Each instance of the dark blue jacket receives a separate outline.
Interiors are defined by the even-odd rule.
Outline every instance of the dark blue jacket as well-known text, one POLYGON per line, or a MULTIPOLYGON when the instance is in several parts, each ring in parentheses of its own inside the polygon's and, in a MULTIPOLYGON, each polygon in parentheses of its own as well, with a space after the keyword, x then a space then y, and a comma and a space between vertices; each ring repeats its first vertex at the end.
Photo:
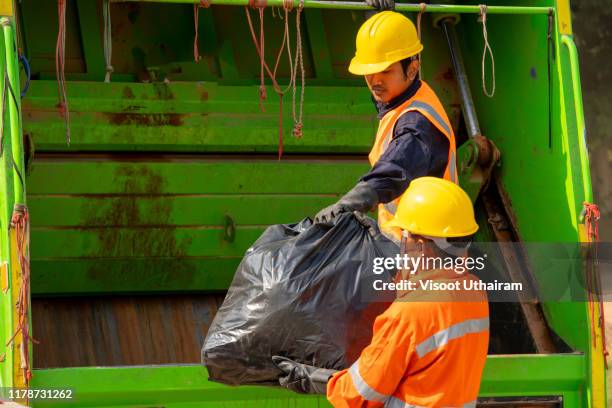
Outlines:
MULTIPOLYGON (((366 182, 377 191, 380 202, 385 203, 392 201, 403 193, 413 179, 424 176, 443 177, 447 165, 448 157, 449 141, 427 118, 417 111, 409 111, 399 117, 394 128, 392 140, 385 151, 371 170, 359 180, 366 182)), ((380 120, 389 111, 400 105, 415 94, 421 85, 420 80, 416 79, 406 91, 388 103, 375 103, 380 120)))

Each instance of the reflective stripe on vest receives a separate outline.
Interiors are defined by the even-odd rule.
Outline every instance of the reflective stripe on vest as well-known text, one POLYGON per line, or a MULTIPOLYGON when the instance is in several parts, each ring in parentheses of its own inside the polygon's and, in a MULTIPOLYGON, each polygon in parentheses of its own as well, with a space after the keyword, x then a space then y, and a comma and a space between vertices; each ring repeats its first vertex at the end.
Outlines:
MULTIPOLYGON (((469 319, 459 323, 454 324, 445 329, 439 331, 421 342, 417 345, 415 350, 418 358, 422 358, 428 353, 446 345, 449 341, 471 334, 482 332, 489 329, 489 317, 477 319, 469 319)), ((400 399, 389 394, 384 394, 377 391, 368 385, 359 372, 359 359, 351 365, 348 371, 354 386, 357 391, 362 398, 369 401, 385 403, 385 407, 394 408, 398 407, 409 408, 422 408, 416 405, 410 404, 400 399)), ((463 408, 471 408, 475 407, 476 401, 472 401, 462 405, 463 408)))
POLYGON ((365 400, 379 402, 385 402, 391 396, 384 394, 380 393, 369 386, 361 376, 359 372, 359 359, 353 363, 348 371, 351 377, 354 386, 357 391, 365 400))
MULTIPOLYGON (((441 117, 438 113, 430 104, 417 100, 415 100, 408 105, 398 116, 399 117, 408 111, 417 109, 427 112, 435 122, 434 124, 438 126, 445 131, 447 135, 451 135, 452 131, 449 126, 441 117)), ((449 170, 450 180, 455 183, 458 183, 456 172, 456 154, 451 145, 449 147, 449 161, 447 165, 449 170)), ((397 206, 392 200, 391 202, 384 204, 385 209, 393 215, 396 213, 397 206)), ((386 150, 393 136, 393 132, 391 131, 386 136, 382 146, 382 151, 386 150)))
POLYGON ((445 345, 451 340, 467 335, 467 334, 478 333, 489 329, 489 317, 478 319, 470 319, 450 326, 436 333, 423 341, 416 346, 416 352, 419 358, 421 358, 428 353, 445 345))

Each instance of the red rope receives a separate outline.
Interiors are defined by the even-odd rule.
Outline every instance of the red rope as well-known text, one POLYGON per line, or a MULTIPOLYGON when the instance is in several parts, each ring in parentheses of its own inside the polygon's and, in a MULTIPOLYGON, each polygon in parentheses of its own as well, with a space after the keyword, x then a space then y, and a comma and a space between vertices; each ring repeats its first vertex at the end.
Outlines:
POLYGON ((199 62, 201 58, 199 52, 198 44, 199 14, 199 5, 195 4, 194 5, 194 33, 195 31, 194 40, 193 50, 194 54, 194 60, 197 64, 199 62))
POLYGON ((66 4, 66 0, 58 0, 58 19, 59 23, 58 30, 58 34, 56 44, 56 75, 58 82, 59 103, 58 105, 60 116, 64 118, 66 129, 66 140, 68 145, 70 145, 70 126, 69 111, 65 79, 65 26, 66 4))
POLYGON ((16 304, 19 320, 17 327, 13 335, 6 344, 8 346, 12 344, 17 335, 21 333, 22 339, 20 346, 21 364, 26 385, 27 388, 32 377, 31 367, 29 357, 29 344, 34 343, 38 344, 39 342, 32 338, 29 331, 29 318, 30 286, 29 237, 29 216, 27 208, 24 205, 16 206, 11 219, 11 226, 15 231, 17 249, 21 274, 21 284, 17 304, 16 304))
POLYGON ((296 54, 294 70, 293 87, 293 118, 294 122, 293 135, 297 138, 302 138, 303 119, 304 92, 305 90, 305 72, 303 62, 303 55, 301 33, 301 13, 304 5, 303 0, 300 1, 296 14, 296 54), (296 90, 298 64, 301 72, 301 86, 300 103, 299 114, 296 115, 296 90))
POLYGON ((199 48, 198 44, 199 38, 198 34, 199 30, 199 8, 210 8, 210 0, 200 0, 199 4, 194 4, 194 26, 195 31, 194 40, 194 60, 197 64, 202 58, 199 52, 199 48))
MULTIPOLYGON (((602 334, 602 345, 606 369, 608 368, 607 359, 609 353, 607 349, 605 330, 605 313, 603 305, 603 297, 601 291, 601 285, 600 278, 596 266, 598 261, 597 248, 597 244, 599 241, 599 221, 601 216, 599 208, 596 204, 583 202, 584 220, 588 242, 594 244, 591 248, 595 251, 591 260, 593 268, 589 268, 592 272, 587 274, 587 284, 590 289, 592 286, 598 297, 599 319, 598 324, 602 334)), ((593 291, 589 289, 589 305, 591 313, 591 321, 594 332, 595 325, 594 316, 594 302, 593 291)), ((593 341, 595 346, 597 341, 593 332, 593 341)))
POLYGON ((585 202, 583 204, 585 215, 584 219, 587 235, 590 242, 599 242, 598 227, 598 222, 600 218, 600 211, 597 205, 585 202))
POLYGON ((280 160, 283 153, 283 96, 292 86, 294 79, 294 73, 290 48, 288 18, 288 14, 292 7, 290 0, 284 1, 285 17, 285 25, 283 37, 281 45, 275 61, 274 69, 272 71, 265 60, 264 49, 263 16, 265 2, 257 2, 250 0, 249 4, 253 7, 257 7, 259 11, 260 21, 260 32, 258 40, 248 8, 244 7, 253 43, 255 47, 261 63, 260 86, 260 108, 264 113, 263 102, 267 97, 264 79, 264 73, 267 73, 272 83, 274 91, 279 97, 279 135, 278 158, 280 160), (276 76, 281 57, 285 47, 287 47, 290 64, 290 83, 284 91, 277 82, 276 76))
POLYGON ((259 39, 257 39, 251 18, 247 6, 245 10, 252 38, 260 59, 260 76, 259 99, 259 104, 261 112, 266 112, 263 103, 267 98, 267 94, 265 86, 265 71, 267 70, 269 75, 271 75, 268 67, 265 61, 265 46, 264 23, 264 16, 265 0, 263 4, 253 0, 249 0, 249 6, 258 9, 259 17, 259 39))

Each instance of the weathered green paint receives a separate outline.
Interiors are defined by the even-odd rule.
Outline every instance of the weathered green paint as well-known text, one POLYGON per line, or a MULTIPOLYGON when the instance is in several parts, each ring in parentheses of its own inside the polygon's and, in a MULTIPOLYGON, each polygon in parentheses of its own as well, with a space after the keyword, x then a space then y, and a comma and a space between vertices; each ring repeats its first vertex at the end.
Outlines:
POLYGON ((315 72, 317 78, 326 80, 333 79, 333 74, 332 63, 327 40, 325 28, 321 11, 319 10, 306 10, 304 13, 307 24, 309 28, 309 37, 312 42, 322 46, 316 48, 316 55, 313 56, 313 60, 315 72))
POLYGON ((358 178, 368 167, 365 157, 359 158, 288 158, 280 162, 273 156, 248 157, 242 156, 212 158, 203 156, 153 156, 143 160, 122 160, 122 156, 99 156, 85 156, 78 160, 48 156, 35 161, 28 179, 29 193, 35 195, 81 195, 86 194, 111 195, 145 195, 242 194, 340 194, 346 186, 357 182, 358 178))
MULTIPOLYGON (((323 396, 302 396, 276 387, 233 387, 206 381, 207 376, 206 369, 200 366, 146 366, 148 367, 106 368, 102 367, 36 370, 33 387, 67 388, 73 389, 75 398, 72 404, 62 401, 42 401, 33 407, 61 406, 114 407, 140 406, 191 407, 201 406, 212 407, 242 407, 250 405, 272 407, 326 407, 330 406, 323 396)), ((578 406, 581 396, 579 391, 584 385, 584 355, 549 355, 545 356, 490 356, 487 361, 480 393, 480 397, 499 396, 528 396, 559 395, 563 397, 565 406, 578 406)))
POLYGON ((88 6, 86 2, 78 1, 74 3, 77 10, 79 27, 83 44, 83 48, 85 67, 86 71, 97 81, 103 81, 105 76, 105 64, 103 46, 102 24, 100 24, 99 17, 95 9, 88 6))
POLYGON ((368 167, 364 159, 330 160, 289 160, 236 158, 220 160, 175 157, 164 162, 145 161, 128 163, 104 160, 60 161, 49 159, 36 161, 28 178, 32 222, 31 241, 39 243, 32 248, 33 293, 39 294, 217 290, 226 289, 244 252, 269 224, 290 223, 315 214, 317 210, 337 199, 339 192, 349 188, 368 167), (236 225, 235 236, 230 243, 224 232, 226 217, 230 217, 236 225), (316 181, 325 178, 334 173, 335 178, 322 185, 316 181), (61 182, 70 177, 71 183, 61 182))
MULTIPOLYGON (((71 147, 65 145, 65 126, 57 108, 57 84, 53 81, 34 81, 24 102, 25 132, 32 135, 37 151, 110 151, 243 152, 276 152, 278 148, 278 99, 270 86, 264 114, 260 112, 256 101, 258 93, 258 86, 222 86, 215 83, 130 84, 114 83, 109 84, 71 83, 68 89, 71 112, 71 147), (241 137, 228 137, 228 131, 235 133, 241 137)), ((319 152, 352 153, 369 151, 376 127, 372 114, 372 103, 367 98, 367 89, 361 88, 308 86, 307 91, 310 99, 306 99, 304 114, 308 121, 305 125, 302 139, 291 136, 292 127, 290 96, 285 97, 284 122, 284 146, 287 153, 308 153, 319 152), (324 102, 331 91, 338 97, 324 102)))

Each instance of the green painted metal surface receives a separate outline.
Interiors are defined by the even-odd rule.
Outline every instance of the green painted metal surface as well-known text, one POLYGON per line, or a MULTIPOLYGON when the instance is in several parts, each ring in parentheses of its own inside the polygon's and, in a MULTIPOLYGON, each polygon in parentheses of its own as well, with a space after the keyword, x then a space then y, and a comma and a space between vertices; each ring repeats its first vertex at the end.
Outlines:
MULTIPOLYGON (((551 61, 551 78, 552 96, 549 102, 546 58, 549 54, 546 38, 548 24, 546 15, 529 19, 513 19, 512 28, 526 38, 533 38, 528 47, 523 47, 520 58, 501 50, 510 49, 516 42, 516 37, 506 35, 512 16, 490 16, 487 22, 490 42, 495 51, 497 84, 496 96, 492 99, 486 98, 480 88, 480 81, 471 81, 472 89, 483 133, 494 141, 502 153, 501 176, 512 205, 522 239, 528 242, 575 242, 579 240, 577 215, 582 207, 583 191, 590 190, 590 186, 583 186, 576 130, 568 126, 575 118, 573 106, 566 106, 567 112, 561 110, 562 93, 571 95, 571 80, 561 82, 558 73, 569 66, 568 58, 556 44, 555 59, 551 61), (551 113, 550 128, 548 119, 549 104, 551 113)), ((588 349, 589 330, 575 330, 576 325, 585 322, 585 303, 544 305, 556 331, 574 347, 584 350, 588 349)), ((469 44, 469 38, 481 36, 482 28, 475 20, 464 21, 458 28, 463 44, 469 44)), ((477 61, 481 56, 481 48, 465 46, 463 50, 466 61, 477 61)), ((480 78, 481 72, 480 65, 471 63, 467 67, 470 78, 480 78)), ((535 269, 545 268, 548 258, 532 255, 535 269)), ((548 282, 540 281, 540 285, 545 287, 548 282)))
MULTIPOLYGON (((65 127, 57 108, 54 53, 57 30, 56 3, 37 0, 19 3, 19 44, 32 65, 33 82, 23 102, 23 131, 31 136, 36 150, 27 182, 32 222, 32 289, 35 295, 102 294, 225 290, 243 253, 267 225, 295 221, 312 214, 350 188, 368 167, 366 159, 378 122, 362 80, 345 72, 353 52, 354 34, 364 18, 363 5, 350 5, 351 10, 306 9, 303 16, 306 82, 303 138, 292 137, 291 94, 284 96, 284 158, 277 161, 279 104, 269 83, 264 113, 258 108, 258 63, 242 7, 220 6, 200 10, 200 63, 193 62, 193 7, 189 4, 112 3, 114 75, 110 84, 103 83, 102 12, 97 2, 69 1, 67 12, 67 88, 71 111, 71 146, 65 145, 65 127)), ((549 0, 513 1, 511 10, 504 1, 490 1, 487 30, 495 58, 496 94, 489 100, 481 91, 482 25, 476 20, 477 5, 466 1, 450 8, 429 7, 432 12, 457 11, 463 13, 457 28, 483 133, 497 144, 503 157, 499 171, 523 240, 528 242, 577 241, 582 201, 590 199, 590 179, 586 172, 578 72, 570 37, 561 37, 554 25, 551 47, 547 41, 549 0)), ((233 389, 205 381, 205 370, 199 366, 49 369, 35 371, 33 387, 72 386, 80 397, 77 406, 166 406, 171 407, 253 405, 276 406, 325 406, 323 398, 299 397, 281 390, 244 387, 233 389)), ((584 354, 540 356, 489 356, 480 395, 562 395, 567 407, 588 406, 593 381, 590 375, 590 328, 586 303, 545 303, 548 324, 572 349, 584 354)), ((460 140, 465 140, 456 88, 444 39, 427 13, 423 19, 424 77, 439 94, 460 140)), ((16 194, 12 164, 5 153, 0 159, 0 261, 8 259, 7 224, 16 194)), ((279 50, 284 21, 266 11, 266 55, 270 62, 279 50)), ((537 271, 547 270, 546 259, 533 252, 531 256, 539 286, 544 287, 557 278, 537 271)), ((0 364, 0 384, 11 384, 10 358, 0 364)), ((0 305, 3 321, 10 321, 12 305, 4 293, 0 305)), ((288 64, 284 59, 279 68, 280 84, 287 84, 288 64)), ((3 325, 2 341, 9 336, 10 326, 3 325)), ((11 152, 11 138, 5 138, 4 148, 11 152)), ((405 10, 416 11, 417 5, 404 5, 405 10)), ((293 15, 290 35, 295 39, 293 15)), ((486 222, 479 207, 479 219, 486 222)))
MULTIPOLYGON (((24 131, 32 135, 37 151, 104 151, 221 152, 276 152, 278 148, 278 99, 270 87, 265 105, 266 113, 260 112, 257 102, 258 86, 222 86, 216 83, 203 82, 193 83, 181 82, 155 85, 132 83, 93 84, 82 82, 70 83, 68 91, 71 109, 71 147, 65 145, 65 125, 60 119, 56 104, 57 83, 53 81, 34 81, 24 105, 26 122, 24 131)), ((284 122, 284 150, 288 153, 314 153, 321 152, 354 153, 367 151, 372 143, 377 124, 372 114, 372 105, 364 88, 309 86, 304 110, 307 120, 302 139, 293 137, 289 94, 285 97, 284 122), (351 132, 341 131, 350 128, 351 132)))
POLYGON ((339 193, 354 182, 368 167, 363 159, 322 160, 259 158, 242 157, 209 159, 175 156, 159 161, 148 160, 120 162, 101 158, 97 160, 42 159, 35 162, 28 179, 32 223, 32 241, 39 243, 32 248, 33 293, 38 294, 162 291, 226 290, 243 253, 268 225, 280 222, 291 223, 312 215, 320 208, 334 201, 339 193), (235 235, 229 238, 224 230, 228 218, 235 226, 235 235), (318 181, 329 178, 330 173, 335 176, 323 184, 318 181))
MULTIPOLYGON (((60 406, 91 407, 163 406, 170 407, 194 407, 198 406, 223 407, 263 406, 270 407, 321 407, 330 406, 323 396, 302 396, 279 388, 247 386, 243 387, 233 387, 206 381, 207 376, 206 369, 200 366, 149 366, 145 367, 101 367, 36 370, 33 387, 67 388, 73 390, 74 399, 72 403, 64 401, 43 401, 35 403, 34 407, 60 406)), ((546 395, 563 396, 564 406, 578 406, 582 397, 580 390, 584 383, 584 355, 524 356, 490 356, 487 361, 481 388, 481 396, 541 396, 546 395)))

